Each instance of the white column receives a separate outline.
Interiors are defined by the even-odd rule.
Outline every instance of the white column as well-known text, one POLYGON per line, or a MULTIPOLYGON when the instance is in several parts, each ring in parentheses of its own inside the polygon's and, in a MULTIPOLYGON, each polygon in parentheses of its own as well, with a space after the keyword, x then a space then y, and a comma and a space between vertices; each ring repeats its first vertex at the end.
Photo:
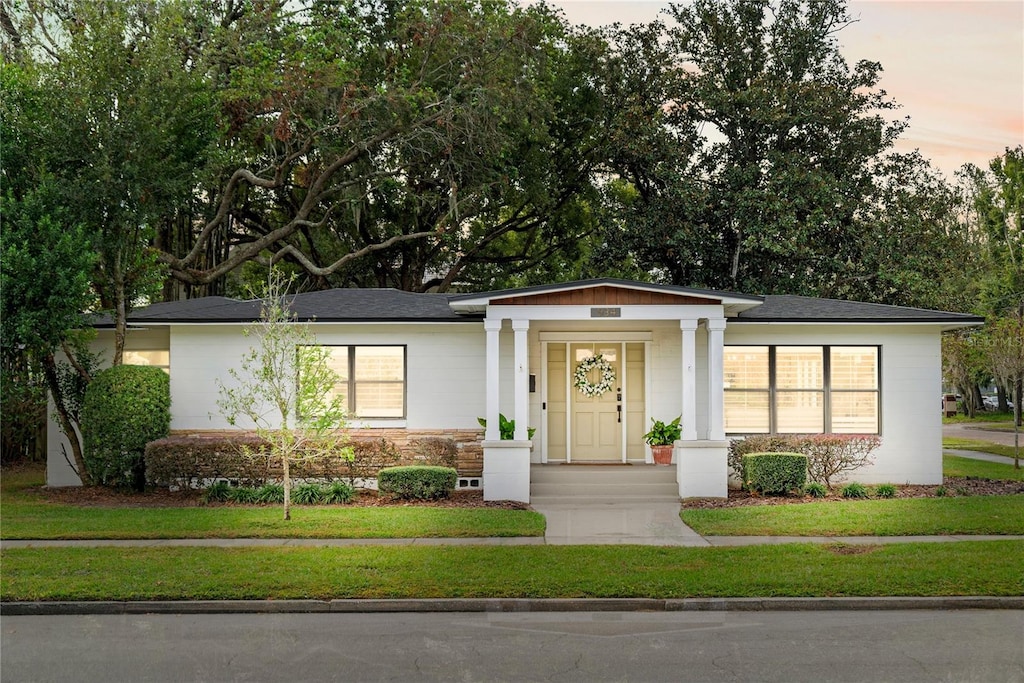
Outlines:
POLYGON ((681 384, 682 398, 681 441, 695 441, 697 437, 696 428, 696 372, 695 331, 697 327, 697 320, 680 320, 682 348, 682 363, 681 384))
POLYGON ((485 417, 487 424, 484 439, 488 441, 498 441, 500 437, 499 427, 500 397, 500 387, 499 383, 500 373, 500 333, 502 325, 502 319, 485 319, 484 326, 486 332, 485 417))
POLYGON ((726 320, 721 318, 706 320, 708 356, 708 429, 707 440, 712 441, 721 441, 725 439, 724 424, 724 330, 726 326, 726 320))
POLYGON ((513 320, 512 325, 514 336, 514 413, 515 427, 514 440, 521 441, 527 440, 528 436, 529 416, 529 376, 528 343, 527 333, 529 328, 529 320, 513 320))

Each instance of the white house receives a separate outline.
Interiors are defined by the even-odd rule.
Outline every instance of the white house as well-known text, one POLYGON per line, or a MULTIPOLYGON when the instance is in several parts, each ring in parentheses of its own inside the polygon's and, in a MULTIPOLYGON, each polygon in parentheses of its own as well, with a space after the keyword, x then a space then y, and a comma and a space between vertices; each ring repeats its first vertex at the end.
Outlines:
MULTIPOLYGON (((652 463, 651 455, 642 438, 653 420, 682 419, 682 434, 673 452, 680 497, 727 495, 727 439, 751 433, 869 433, 882 437, 872 466, 856 473, 859 481, 928 484, 941 483, 940 332, 983 322, 974 315, 794 296, 759 296, 608 279, 600 279, 477 294, 417 294, 388 289, 340 289, 295 295, 292 306, 300 320, 310 320, 319 342, 329 347, 356 427, 400 439, 440 432, 481 453, 484 498, 530 501, 530 466, 577 462, 652 463), (514 440, 499 440, 498 413, 515 420, 514 440), (591 368, 579 382, 573 378, 581 363, 591 368), (487 417, 487 432, 482 435, 476 418, 487 417)), ((249 345, 241 328, 259 316, 259 302, 212 297, 153 305, 130 314, 125 362, 159 365, 169 370, 172 400, 172 432, 192 433, 229 428, 217 410, 218 386, 249 345)), ((61 450, 62 436, 51 420, 48 472, 50 486, 79 484, 61 450)), ((110 348, 113 333, 101 327, 96 347, 110 348)))

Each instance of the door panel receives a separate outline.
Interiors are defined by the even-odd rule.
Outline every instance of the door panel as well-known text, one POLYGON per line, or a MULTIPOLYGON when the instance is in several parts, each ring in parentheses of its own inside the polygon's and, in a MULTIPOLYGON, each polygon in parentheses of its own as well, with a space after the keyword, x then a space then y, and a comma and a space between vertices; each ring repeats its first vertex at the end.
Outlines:
POLYGON ((567 344, 550 343, 548 347, 547 356, 548 360, 546 392, 547 396, 547 451, 549 459, 558 460, 564 460, 566 456, 567 374, 567 366, 566 362, 567 344))
MULTIPOLYGON (((573 461, 598 460, 621 460, 621 425, 617 408, 617 394, 622 385, 621 364, 621 344, 598 343, 594 344, 570 344, 570 373, 574 373, 578 363, 599 352, 611 366, 616 378, 612 388, 600 396, 587 397, 576 388, 571 386, 572 424, 572 457, 573 461)), ((592 372, 591 381, 597 381, 596 372, 592 372)))
POLYGON ((626 389, 624 399, 624 407, 627 423, 627 460, 641 460, 645 458, 646 452, 642 434, 646 434, 645 413, 646 380, 645 373, 645 345, 641 343, 627 343, 626 348, 626 389))

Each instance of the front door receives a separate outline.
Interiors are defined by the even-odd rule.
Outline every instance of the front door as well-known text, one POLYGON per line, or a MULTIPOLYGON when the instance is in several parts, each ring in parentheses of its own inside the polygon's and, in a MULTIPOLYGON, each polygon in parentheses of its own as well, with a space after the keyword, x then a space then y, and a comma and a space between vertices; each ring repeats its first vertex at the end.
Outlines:
POLYGON ((621 406, 622 386, 622 345, 618 343, 572 343, 570 347, 570 389, 572 445, 571 454, 572 461, 619 461, 623 460, 622 437, 623 431, 621 406), (585 372, 577 372, 581 364, 599 355, 602 362, 589 361, 590 369, 585 372), (605 365, 611 369, 612 380, 602 370, 605 365))

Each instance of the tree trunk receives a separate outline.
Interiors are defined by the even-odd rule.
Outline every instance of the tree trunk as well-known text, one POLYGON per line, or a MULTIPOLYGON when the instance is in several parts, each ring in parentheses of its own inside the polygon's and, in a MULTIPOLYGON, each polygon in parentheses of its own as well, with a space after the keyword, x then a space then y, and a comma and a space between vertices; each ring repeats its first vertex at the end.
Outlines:
POLYGON ((116 267, 118 267, 118 271, 115 275, 115 327, 114 340, 115 344, 112 365, 117 366, 121 365, 123 361, 123 354, 126 336, 126 316, 127 314, 125 296, 125 288, 122 274, 119 269, 119 257, 116 267))
POLYGON ((1020 470, 1019 445, 1019 434, 1021 423, 1021 404, 1022 384, 1024 384, 1021 379, 1017 379, 1014 386, 1014 468, 1020 470))
POLYGON ((286 455, 282 457, 283 477, 284 501, 284 520, 290 520, 290 499, 291 487, 289 463, 289 459, 286 455))
POLYGON ((997 396, 997 408, 999 412, 1004 413, 1009 412, 1007 393, 1004 387, 1000 385, 996 386, 997 396))
POLYGON ((84 486, 92 483, 85 465, 82 445, 79 436, 65 407, 57 378, 55 358, 51 352, 45 354, 41 360, 47 384, 54 401, 59 423, 71 446, 76 471, 84 486))

